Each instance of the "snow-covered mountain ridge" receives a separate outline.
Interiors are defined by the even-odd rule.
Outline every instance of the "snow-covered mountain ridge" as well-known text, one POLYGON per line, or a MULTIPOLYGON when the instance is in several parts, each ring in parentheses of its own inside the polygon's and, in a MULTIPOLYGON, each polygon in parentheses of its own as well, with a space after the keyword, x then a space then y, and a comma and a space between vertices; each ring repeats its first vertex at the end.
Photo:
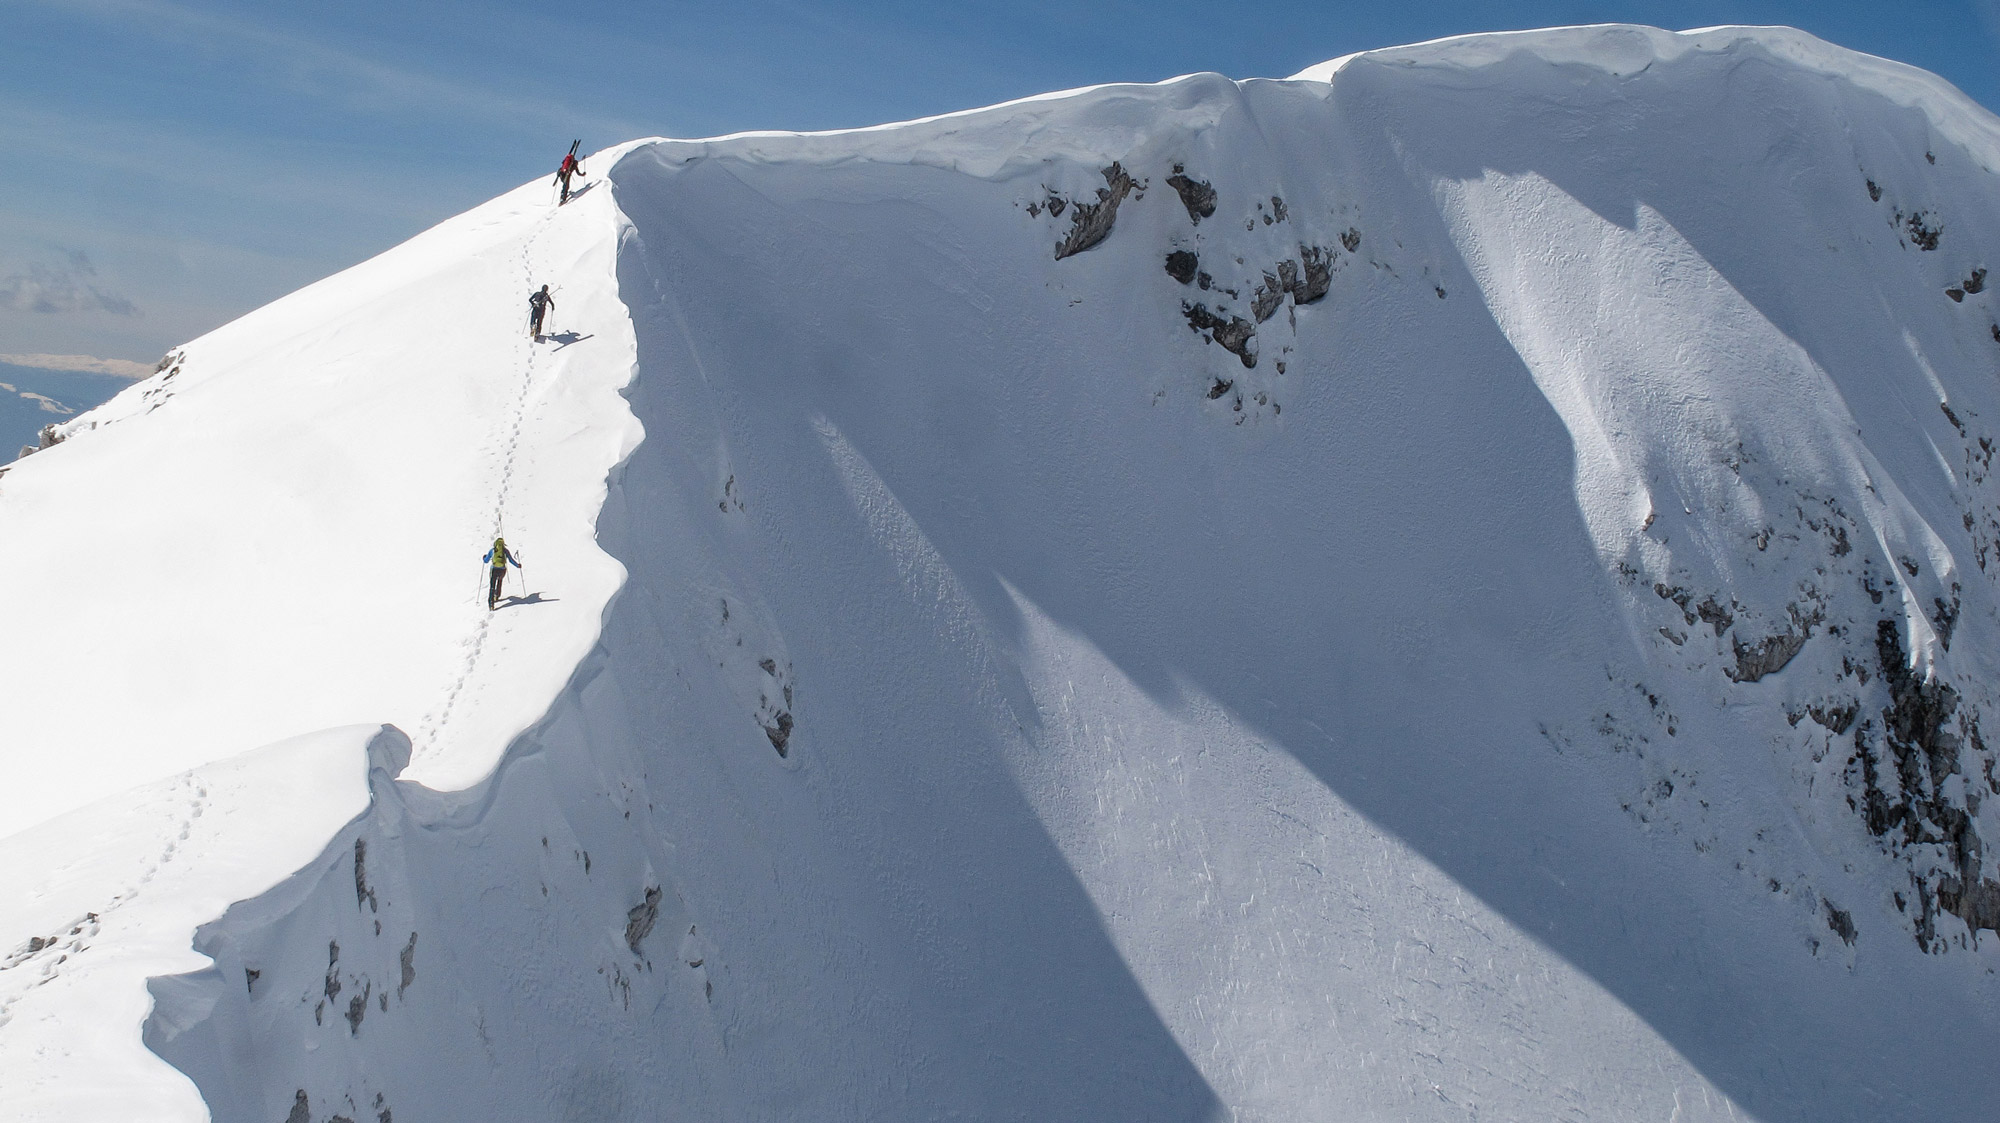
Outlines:
POLYGON ((20 590, 0 678, 18 687, 0 854, 0 1105, 10 1117, 312 1121, 408 1118, 1854 1118, 1974 1114, 1994 1097, 1997 776, 1981 722, 1994 710, 2000 325, 1985 277, 1998 229, 2000 123, 1930 76, 1774 28, 1668 33, 1622 26, 1476 37, 1346 57, 1287 80, 1106 86, 862 132, 641 142, 595 156, 584 197, 556 211, 537 182, 200 340, 0 479, 0 574, 20 590), (490 615, 475 600, 476 558, 498 525, 525 551, 533 595, 490 615), (555 338, 524 339, 519 301, 537 283, 560 284, 555 338))

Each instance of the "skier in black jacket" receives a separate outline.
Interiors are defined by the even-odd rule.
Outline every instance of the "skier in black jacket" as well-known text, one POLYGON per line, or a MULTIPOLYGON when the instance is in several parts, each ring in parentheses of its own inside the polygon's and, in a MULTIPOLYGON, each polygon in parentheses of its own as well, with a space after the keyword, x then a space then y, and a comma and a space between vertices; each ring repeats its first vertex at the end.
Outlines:
POLYGON ((538 292, 531 293, 529 298, 530 316, 530 336, 539 343, 542 337, 542 329, 545 317, 553 309, 554 301, 548 287, 545 283, 538 292))

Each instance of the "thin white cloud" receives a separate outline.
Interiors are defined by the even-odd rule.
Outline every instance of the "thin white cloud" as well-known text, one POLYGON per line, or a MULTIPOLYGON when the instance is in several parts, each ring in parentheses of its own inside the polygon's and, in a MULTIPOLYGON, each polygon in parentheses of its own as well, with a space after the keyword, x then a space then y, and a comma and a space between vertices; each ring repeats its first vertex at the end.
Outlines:
POLYGON ((387 64, 258 22, 226 16, 166 0, 30 0, 66 14, 94 16, 125 31, 137 30, 191 49, 232 54, 267 81, 305 95, 360 111, 405 114, 418 107, 444 117, 475 118, 518 128, 525 127, 564 132, 583 126, 610 135, 626 136, 629 124, 578 112, 545 99, 529 98, 387 64))
POLYGON ((2000 0, 1974 0, 1974 7, 1989 36, 1996 44, 2000 46, 2000 0))
POLYGON ((29 353, 25 354, 0 354, 0 363, 35 369, 106 374, 136 380, 151 376, 157 370, 153 365, 129 360, 99 358, 91 356, 29 353))
MULTIPOLYGON (((139 182, 165 184, 191 197, 226 198, 230 209, 240 212, 244 204, 282 207, 289 213, 336 211, 344 222, 364 213, 412 221, 433 216, 424 201, 383 189, 379 174, 303 161, 297 151, 277 152, 196 122, 124 120, 54 109, 0 93, 0 151, 30 151, 51 164, 86 167, 139 182)), ((18 199, 0 200, 0 210, 14 211, 21 205, 18 199)), ((121 233, 121 240, 145 233, 135 230, 121 233)))
POLYGON ((100 311, 123 316, 136 316, 140 311, 131 301, 94 283, 96 271, 83 251, 70 251, 65 261, 56 263, 30 262, 24 271, 0 277, 0 308, 46 314, 56 314, 100 311))

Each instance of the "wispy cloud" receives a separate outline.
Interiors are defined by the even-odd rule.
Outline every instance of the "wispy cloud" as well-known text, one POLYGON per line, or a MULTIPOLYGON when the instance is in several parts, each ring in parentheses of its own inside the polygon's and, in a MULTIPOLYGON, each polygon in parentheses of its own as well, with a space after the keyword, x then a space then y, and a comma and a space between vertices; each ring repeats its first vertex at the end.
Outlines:
MULTIPOLYGON (((227 227, 241 228, 247 209, 277 206, 289 213, 313 212, 338 216, 337 230, 365 215, 386 216, 397 222, 434 221, 442 215, 423 197, 383 190, 379 174, 336 162, 306 162, 297 148, 277 151, 230 134, 225 128, 203 122, 131 120, 48 106, 0 92, 0 151, 30 151, 62 166, 80 166, 129 182, 166 185, 185 201, 226 199, 227 227)), ((132 229, 118 232, 121 243, 159 234, 155 231, 132 229)), ((13 210, 22 203, 18 198, 0 199, 0 211, 13 210)), ((208 209, 189 206, 189 213, 206 213, 208 209)))
POLYGON ((123 316, 136 316, 140 311, 131 301, 92 282, 97 272, 83 251, 69 251, 66 261, 56 263, 32 262, 22 271, 0 278, 0 308, 38 313, 53 314, 101 311, 123 316))
POLYGON ((478 120, 513 128, 543 128, 562 133, 579 124, 595 125, 607 135, 628 135, 629 123, 600 118, 556 103, 386 63, 257 21, 231 17, 169 0, 31 0, 68 15, 90 15, 127 31, 138 31, 186 48, 231 55, 269 84, 356 111, 405 115, 418 108, 440 117, 478 120))

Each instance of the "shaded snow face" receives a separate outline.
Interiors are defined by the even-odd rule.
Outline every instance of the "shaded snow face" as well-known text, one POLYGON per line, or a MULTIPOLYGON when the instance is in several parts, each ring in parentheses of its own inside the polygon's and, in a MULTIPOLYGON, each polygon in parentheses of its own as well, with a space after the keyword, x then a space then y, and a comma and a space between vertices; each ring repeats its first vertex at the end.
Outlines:
MULTIPOLYGON (((1996 494, 1988 480, 1996 433, 1978 419, 1992 416, 1993 310, 1963 314, 1965 284, 1980 286, 1993 232, 1980 221, 1994 190, 1992 146, 1948 148, 1916 111, 1857 106, 1755 54, 1728 67, 1736 127, 1710 132, 1692 98, 1641 99, 1611 111, 1596 175, 1566 141, 1532 133, 1518 108, 1484 120, 1485 135, 1452 128, 1415 144, 1448 173, 1432 180, 1440 213, 1500 328, 1563 421, 1576 451, 1575 492, 1600 558, 1624 588, 1624 615, 1656 682, 1681 680, 1723 706, 1782 711, 1790 730, 1768 740, 1794 781, 1781 796, 1830 853, 1860 825, 1875 841, 1858 884, 1818 883, 1819 911, 1833 937, 1852 947, 1861 931, 1835 899, 1859 893, 1875 898, 1883 925, 1929 951, 1972 950, 2000 916, 1980 805, 2000 788, 1979 724, 1994 702, 1985 644, 1961 630, 1976 616, 1990 626, 1996 494), (1662 182, 1658 161, 1677 158, 1770 186, 1763 197, 1731 201, 1699 183, 1662 182), (1840 133, 1866 107, 1876 128, 1840 133), (1816 138, 1843 135, 1838 157, 1816 138)), ((1641 798, 1639 816, 1718 841, 1727 837, 1706 797, 1661 814, 1662 798, 1641 798)), ((1765 868, 1773 891, 1814 903, 1815 893, 1756 858, 1755 836, 1742 842, 1745 869, 1765 868)), ((1669 709, 1678 690, 1644 688, 1649 710, 1669 709)), ((1658 776, 1656 794, 1694 777, 1658 776)))
MULTIPOLYGON (((637 340, 630 406, 647 435, 616 476, 596 531, 629 573, 594 652, 492 780, 450 800, 395 785, 297 881, 205 930, 216 972, 161 988, 156 1049, 194 1076, 222 1120, 353 1115, 346 1104, 497 1118, 772 1117, 1249 1118, 1541 1116, 1820 1119, 1961 1113, 1991 1103, 1999 783, 1980 723, 1993 709, 1995 486, 2000 332, 1981 274, 1996 243, 1996 151, 1947 140, 1923 114, 1745 45, 1605 68, 1514 51, 1458 66, 1353 61, 1330 84, 1185 82, 1103 90, 870 134, 642 146, 611 173, 623 220, 617 291, 637 340)), ((1956 136, 1993 128, 1966 106, 1956 136)))

